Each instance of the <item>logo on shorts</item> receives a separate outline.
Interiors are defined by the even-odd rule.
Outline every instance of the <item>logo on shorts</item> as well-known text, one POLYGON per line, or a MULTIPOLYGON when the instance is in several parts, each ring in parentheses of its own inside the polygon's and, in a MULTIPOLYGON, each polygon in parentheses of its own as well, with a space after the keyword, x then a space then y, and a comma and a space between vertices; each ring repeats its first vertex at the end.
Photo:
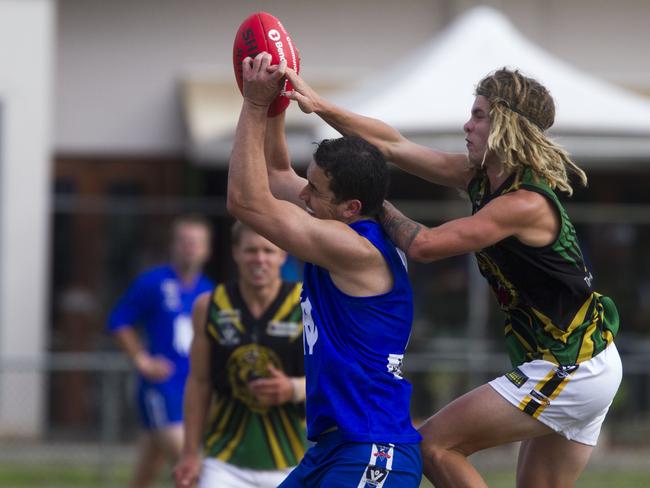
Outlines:
POLYGON ((373 486, 377 486, 381 484, 385 480, 388 475, 388 470, 385 468, 374 466, 368 466, 365 475, 365 480, 368 485, 373 486))
POLYGON ((518 368, 517 368, 505 374, 505 377, 513 384, 518 388, 524 385, 529 378, 518 368))
POLYGON ((388 445, 377 445, 377 451, 373 453, 373 456, 376 457, 382 458, 389 459, 392 457, 390 453, 392 446, 388 445))
POLYGON ((544 407, 548 407, 551 403, 550 399, 547 396, 536 390, 531 390, 530 392, 530 396, 537 400, 540 404, 546 406, 544 407))
POLYGON ((579 365, 575 364, 577 365, 569 365, 559 366, 556 368, 555 375, 559 378, 565 378, 578 369, 579 365))

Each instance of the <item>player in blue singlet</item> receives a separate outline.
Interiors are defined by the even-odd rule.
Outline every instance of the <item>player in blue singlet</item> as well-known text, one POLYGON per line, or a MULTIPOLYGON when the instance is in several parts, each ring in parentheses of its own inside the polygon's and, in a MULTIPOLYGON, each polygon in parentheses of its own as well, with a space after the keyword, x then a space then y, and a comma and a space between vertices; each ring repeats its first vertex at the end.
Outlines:
POLYGON ((360 138, 348 137, 320 142, 305 178, 301 178, 291 168, 285 140, 283 115, 266 120, 267 107, 278 94, 278 85, 286 66, 270 67, 270 55, 262 53, 254 59, 243 60, 244 100, 230 164, 228 191, 228 209, 233 215, 270 240, 306 263, 302 299, 307 397, 306 401, 308 437, 316 443, 280 487, 418 487, 421 477, 420 436, 412 425, 409 413, 411 386, 401 375, 401 364, 410 333, 413 312, 412 293, 403 260, 377 221, 387 189, 388 174, 385 160, 376 148, 360 138))
POLYGON ((201 218, 192 216, 177 218, 172 227, 171 263, 146 271, 136 278, 114 308, 108 322, 108 327, 120 346, 131 358, 138 374, 137 402, 142 423, 145 429, 138 462, 131 486, 140 488, 151 486, 159 469, 169 456, 175 460, 180 454, 183 440, 182 419, 183 392, 189 369, 189 351, 193 333, 191 317, 193 303, 197 296, 211 289, 214 285, 202 274, 201 270, 209 254, 210 232, 207 222, 201 218), (135 326, 142 326, 145 343, 141 343, 135 326))

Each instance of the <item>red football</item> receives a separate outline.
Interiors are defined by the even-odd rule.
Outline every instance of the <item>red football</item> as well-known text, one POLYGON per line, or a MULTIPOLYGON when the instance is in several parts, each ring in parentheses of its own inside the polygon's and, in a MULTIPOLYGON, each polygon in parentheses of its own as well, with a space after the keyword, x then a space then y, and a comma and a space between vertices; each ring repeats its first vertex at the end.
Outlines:
MULTIPOLYGON (((271 54, 272 58, 271 64, 279 64, 283 58, 287 60, 287 66, 299 72, 300 61, 298 51, 295 47, 289 34, 277 18, 265 12, 258 12, 251 15, 243 21, 237 32, 233 48, 233 62, 236 79, 241 92, 243 88, 242 61, 247 56, 254 58, 258 53, 265 51, 271 54)), ((288 107, 290 100, 280 94, 269 107, 268 116, 272 117, 281 113, 288 107)), ((284 90, 292 90, 291 84, 285 80, 284 90)))

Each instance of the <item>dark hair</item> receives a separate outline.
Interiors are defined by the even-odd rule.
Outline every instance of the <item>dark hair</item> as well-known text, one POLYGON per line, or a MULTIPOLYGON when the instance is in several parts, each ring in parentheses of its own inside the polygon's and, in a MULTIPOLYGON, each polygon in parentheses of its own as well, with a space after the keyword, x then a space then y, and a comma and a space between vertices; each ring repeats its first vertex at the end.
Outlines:
POLYGON ((334 195, 336 204, 353 198, 359 200, 362 205, 361 214, 369 216, 376 216, 380 211, 388 189, 389 177, 385 158, 377 148, 360 137, 352 136, 346 136, 335 139, 325 139, 318 146, 313 156, 315 162, 325 173, 330 179, 330 189, 334 195))

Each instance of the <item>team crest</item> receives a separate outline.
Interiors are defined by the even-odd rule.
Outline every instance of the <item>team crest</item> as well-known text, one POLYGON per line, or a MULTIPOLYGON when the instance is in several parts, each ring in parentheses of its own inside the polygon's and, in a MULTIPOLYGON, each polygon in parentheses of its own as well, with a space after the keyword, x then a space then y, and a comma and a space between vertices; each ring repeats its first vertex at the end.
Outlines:
POLYGON ((235 349, 230 356, 226 364, 226 368, 230 385, 234 396, 245 404, 253 411, 259 413, 264 413, 268 410, 267 406, 261 405, 249 390, 248 383, 255 379, 267 377, 269 375, 268 366, 272 365, 278 369, 282 369, 281 363, 276 353, 272 350, 264 346, 256 344, 247 344, 235 349))
POLYGON ((393 446, 389 445, 376 445, 376 450, 377 451, 373 452, 373 456, 377 458, 383 458, 387 460, 391 458, 392 456, 390 453, 393 446))
POLYGON ((215 330, 219 343, 224 346, 233 346, 238 345, 241 341, 241 336, 240 327, 237 326, 240 322, 240 310, 219 310, 214 319, 215 330))
POLYGON ((388 475, 389 471, 385 468, 377 466, 368 466, 366 470, 365 477, 366 484, 375 487, 380 486, 384 482, 388 475))
POLYGON ((494 261, 484 252, 476 253, 478 265, 482 275, 487 279, 493 291, 502 310, 507 311, 513 309, 518 303, 518 296, 514 286, 503 274, 494 261))
POLYGON ((570 365, 558 366, 555 371, 555 375, 560 378, 565 378, 571 374, 578 369, 579 365, 575 364, 576 365, 570 365))

